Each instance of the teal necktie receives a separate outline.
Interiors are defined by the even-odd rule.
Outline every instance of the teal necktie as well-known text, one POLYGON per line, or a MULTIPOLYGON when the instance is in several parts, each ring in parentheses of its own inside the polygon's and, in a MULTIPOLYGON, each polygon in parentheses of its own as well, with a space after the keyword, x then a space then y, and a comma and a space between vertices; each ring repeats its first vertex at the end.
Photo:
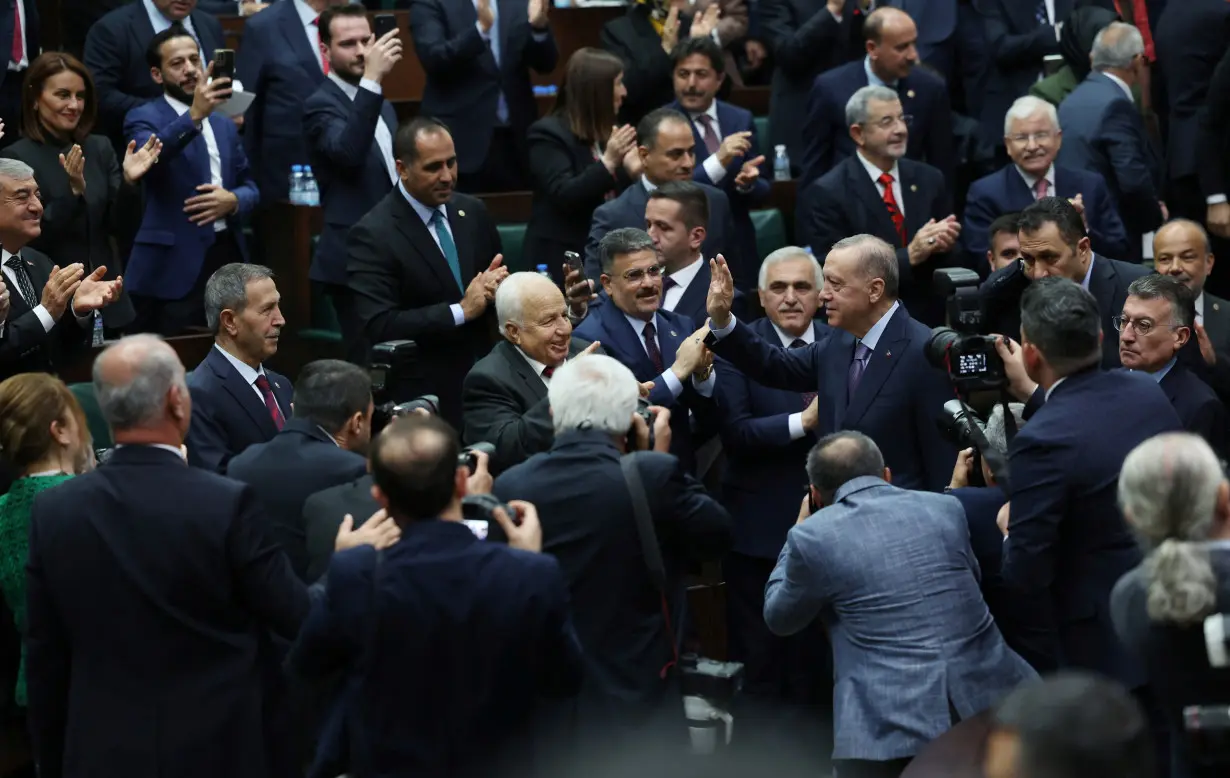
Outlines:
POLYGON ((434 210, 431 219, 431 224, 435 229, 439 245, 448 263, 450 269, 460 289, 464 291, 465 287, 462 281, 457 248, 449 230, 442 210, 434 210))

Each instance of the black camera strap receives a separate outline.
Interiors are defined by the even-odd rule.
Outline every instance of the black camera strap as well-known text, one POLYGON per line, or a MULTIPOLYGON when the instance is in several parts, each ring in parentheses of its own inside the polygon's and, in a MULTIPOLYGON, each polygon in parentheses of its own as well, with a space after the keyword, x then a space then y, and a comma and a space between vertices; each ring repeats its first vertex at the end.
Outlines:
POLYGON ((651 511, 638 464, 640 458, 635 452, 621 457, 620 465, 631 499, 634 516, 645 562, 648 569, 650 580, 659 593, 667 637, 670 642, 673 658, 660 670, 660 678, 665 679, 671 668, 679 663, 678 646, 672 624, 667 596, 667 584, 665 567, 652 519, 651 511))

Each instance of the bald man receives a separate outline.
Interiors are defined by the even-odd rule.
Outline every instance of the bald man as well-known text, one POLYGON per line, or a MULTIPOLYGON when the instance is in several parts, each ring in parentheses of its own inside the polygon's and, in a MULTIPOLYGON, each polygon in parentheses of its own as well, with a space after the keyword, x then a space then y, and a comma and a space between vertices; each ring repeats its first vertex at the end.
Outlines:
POLYGON ((464 380, 462 392, 465 443, 491 442, 497 449, 489 464, 490 472, 497 473, 551 447, 553 431, 546 391, 554 371, 567 360, 588 349, 592 353, 599 345, 573 337, 564 295, 549 278, 528 271, 510 274, 499 286, 495 299, 498 321, 503 338, 489 354, 476 363, 464 380))

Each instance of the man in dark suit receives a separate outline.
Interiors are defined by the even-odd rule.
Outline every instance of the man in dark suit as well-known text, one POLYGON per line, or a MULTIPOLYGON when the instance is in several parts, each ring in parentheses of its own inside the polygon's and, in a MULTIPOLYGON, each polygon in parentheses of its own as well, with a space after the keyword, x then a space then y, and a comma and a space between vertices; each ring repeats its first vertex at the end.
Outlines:
POLYGON ((1099 173, 1106 182, 1127 229, 1129 254, 1122 256, 1126 261, 1139 261, 1142 254, 1141 237, 1161 225, 1167 216, 1160 198, 1163 174, 1161 163, 1132 97, 1131 87, 1139 81, 1139 74, 1145 66, 1143 42, 1138 28, 1116 21, 1098 33, 1091 53, 1092 71, 1059 107, 1060 126, 1065 130, 1065 142, 1059 152, 1058 162, 1064 166, 1099 173))
POLYGON ((84 62, 94 78, 98 104, 98 130, 111 138, 121 156, 128 139, 123 132, 125 118, 133 108, 162 96, 164 90, 152 77, 147 52, 154 35, 180 23, 199 44, 202 69, 212 62, 215 50, 225 45, 220 22, 209 13, 196 9, 196 0, 145 0, 120 6, 97 21, 89 30, 85 43, 84 62))
POLYGON ((715 416, 716 410, 713 397, 715 381, 711 355, 707 357, 700 338, 693 335, 698 327, 689 317, 663 310, 663 268, 652 238, 641 229, 621 228, 607 233, 601 245, 603 271, 601 281, 608 299, 596 307, 575 330, 577 336, 587 341, 600 343, 605 352, 632 370, 639 382, 653 382, 648 397, 650 404, 672 409, 672 451, 690 472, 696 472, 696 457, 688 411, 696 415, 698 427, 715 416))
POLYGON ((1017 99, 1005 116, 1003 142, 1013 163, 972 183, 967 196, 964 217, 964 242, 975 267, 981 267, 981 259, 989 247, 991 222, 1006 213, 1019 212, 1041 197, 1052 196, 1079 201, 1094 250, 1105 256, 1118 257, 1131 256, 1126 230, 1104 180, 1097 172, 1057 166, 1053 163, 1062 146, 1062 134, 1056 110, 1052 104, 1031 95, 1017 99))
POLYGON ((930 366, 923 352, 931 330, 913 319, 897 299, 898 261, 892 246, 871 235, 857 235, 835 243, 824 263, 824 287, 820 296, 830 326, 842 331, 805 347, 786 350, 759 337, 729 313, 734 287, 724 262, 715 259, 708 305, 711 331, 718 338, 713 350, 754 381, 772 389, 817 393, 820 417, 814 434, 823 435, 842 430, 860 430, 878 443, 893 474, 894 483, 906 489, 941 491, 949 482, 956 450, 940 436, 936 423, 944 403, 954 393, 945 373, 930 366))
POLYGON ((740 269, 743 277, 736 281, 741 289, 754 288, 759 261, 755 231, 748 209, 763 206, 768 200, 772 187, 767 176, 766 155, 761 149, 751 112, 716 99, 724 80, 722 50, 712 38, 691 38, 678 45, 673 55, 675 65, 673 78, 676 98, 668 107, 685 114, 691 119, 694 138, 694 181, 719 188, 726 194, 730 204, 741 258, 740 269))
POLYGON ((40 53, 39 16, 37 3, 32 0, 11 0, 11 9, 0 10, 0 40, 10 45, 4 65, 0 70, 0 121, 14 130, 0 139, 0 146, 8 145, 19 138, 15 130, 21 126, 22 104, 22 85, 26 69, 40 53))
POLYGON ((326 10, 321 16, 321 43, 329 64, 329 75, 307 99, 303 108, 303 128, 313 169, 320 186, 320 200, 324 211, 323 226, 309 273, 313 282, 321 286, 332 302, 341 327, 347 359, 358 364, 367 364, 367 345, 347 283, 345 238, 347 231, 389 193, 398 180, 392 140, 397 131, 397 119, 391 104, 382 97, 382 80, 402 57, 402 42, 396 33, 387 34, 381 41, 370 41, 371 27, 364 8, 356 3, 326 10))
POLYGON ((1230 302, 1209 292, 1206 284, 1215 262, 1208 234, 1197 221, 1179 218, 1168 222, 1155 232, 1153 245, 1154 265, 1157 272, 1177 278, 1188 286, 1194 296, 1195 322, 1191 340, 1204 341, 1198 345, 1203 352, 1206 345, 1212 355, 1230 351, 1230 302))
POLYGON ((974 268, 982 276, 1002 268, 1019 264, 1020 258, 1020 247, 1018 229, 1019 212, 1002 214, 991 222, 988 228, 989 245, 983 262, 974 264, 974 268))
POLYGON ((185 465, 181 452, 192 409, 183 367, 172 348, 152 335, 137 335, 119 342, 100 355, 94 369, 98 402, 119 446, 104 466, 40 494, 32 510, 26 635, 29 726, 41 775, 66 776, 86 772, 115 777, 131 774, 133 767, 190 778, 230 776, 265 778, 274 772, 274 748, 267 736, 270 672, 262 646, 267 632, 293 640, 309 608, 309 596, 264 528, 264 518, 249 487, 185 465), (88 665, 98 672, 73 671, 88 665))
POLYGON ((947 84, 939 77, 915 67, 918 60, 916 49, 917 29, 908 15, 895 8, 880 8, 869 15, 864 26, 867 53, 865 59, 836 67, 817 77, 810 93, 806 129, 809 138, 802 164, 800 187, 816 180, 843 159, 854 154, 856 148, 850 136, 845 107, 854 93, 866 86, 883 86, 896 90, 906 114, 912 118, 907 156, 911 159, 926 162, 941 171, 947 180, 954 180, 955 158, 951 127, 951 113, 947 84))
POLYGON ((980 287, 986 324, 991 332, 1010 335, 1020 330, 1020 299, 1030 283, 1046 277, 1062 277, 1077 283, 1090 292, 1096 302, 1103 328, 1102 364, 1105 369, 1119 367, 1119 332, 1113 320, 1122 310, 1128 287, 1134 280, 1148 273, 1148 269, 1136 264, 1111 259, 1094 253, 1080 213, 1065 199, 1045 196, 1022 211, 1018 220, 1018 235, 1022 260, 993 272, 980 287))
POLYGON ((302 522, 303 506, 308 497, 322 489, 354 480, 367 472, 366 451, 370 439, 372 409, 371 382, 367 371, 354 365, 336 360, 319 360, 309 363, 299 374, 293 397, 295 414, 277 435, 267 442, 252 445, 231 459, 225 469, 228 476, 251 486, 270 521, 274 537, 286 554, 296 575, 307 583, 308 558, 305 529, 302 522))
POLYGON ((672 444, 673 427, 664 409, 654 418, 654 451, 647 451, 650 429, 635 413, 639 381, 627 367, 604 355, 586 355, 562 365, 548 390, 556 436, 551 448, 508 470, 497 479, 492 491, 501 501, 522 500, 533 502, 543 518, 543 550, 557 559, 567 581, 584 657, 585 678, 576 718, 583 737, 596 737, 605 747, 620 743, 620 736, 634 730, 670 741, 670 731, 682 733, 677 723, 679 697, 669 693, 675 678, 668 672, 679 633, 681 575, 688 564, 719 559, 730 544, 730 517, 677 458, 665 453, 672 444), (655 591, 633 517, 633 499, 621 468, 621 456, 637 450, 632 465, 640 475, 666 575, 665 592, 655 591))
POLYGON ((138 329, 175 336, 204 323, 203 298, 205 282, 215 270, 229 263, 246 261, 247 252, 240 217, 254 210, 259 198, 234 122, 213 112, 231 96, 230 81, 224 78, 210 81, 201 62, 196 39, 178 23, 152 37, 147 54, 152 76, 165 92, 163 98, 136 106, 125 119, 123 132, 141 148, 153 134, 163 143, 160 162, 145 175, 145 212, 127 264, 126 280, 138 313, 138 329))
POLYGON ((361 526, 381 508, 371 493, 374 481, 369 471, 355 480, 327 488, 313 494, 304 502, 302 525, 304 529, 308 563, 305 579, 309 582, 316 582, 326 573, 335 548, 335 540, 337 532, 347 515, 351 516, 355 527, 361 526))
POLYGON ((416 52, 427 76, 420 115, 434 117, 447 124, 455 134, 462 178, 459 187, 470 193, 528 190, 528 172, 524 167, 526 130, 539 116, 532 91, 529 70, 544 74, 552 72, 559 58, 556 43, 548 22, 549 0, 436 0, 423 0, 410 5, 410 27, 416 52))
POLYGON ((942 173, 932 166, 905 159, 909 132, 897 93, 887 87, 867 86, 853 93, 845 112, 857 151, 809 186, 798 200, 798 230, 803 241, 810 244, 815 256, 826 256, 833 245, 851 235, 872 234, 895 247, 902 300, 915 319, 932 327, 944 322, 943 300, 932 291, 931 276, 935 268, 961 265, 967 261, 959 242, 961 226, 952 212, 951 199, 942 173))
POLYGON ((460 395, 463 380, 477 359, 487 354, 493 342, 494 312, 488 310, 499 282, 506 276, 498 232, 482 200, 455 192, 458 160, 450 131, 437 121, 420 117, 399 128, 394 147, 400 183, 348 232, 348 281, 365 334, 373 344, 402 338, 417 341, 419 377, 389 390, 398 402, 426 392, 441 398, 441 415, 457 428, 462 428, 460 395))
POLYGON ((194 407, 192 422, 187 434, 188 462, 194 466, 224 474, 230 459, 250 446, 271 440, 284 426, 290 416, 293 387, 288 379, 265 368, 263 363, 277 353, 280 332, 285 323, 279 308, 280 296, 269 269, 256 265, 232 264, 223 267, 210 278, 205 291, 207 322, 216 342, 188 379, 194 407))
POLYGON ((98 310, 116 300, 122 285, 121 280, 104 281, 105 266, 87 276, 81 263, 59 268, 52 259, 28 247, 28 243, 40 235, 43 210, 32 168, 19 160, 3 159, 0 165, 0 274, 0 379, 23 372, 39 371, 56 373, 88 348, 98 310))
POLYGON ((348 732, 350 761, 356 770, 372 764, 398 774, 521 775, 533 757, 535 710, 542 697, 574 696, 582 679, 582 656, 570 618, 568 591, 558 562, 542 552, 542 530, 534 505, 516 500, 510 506, 518 515, 508 517, 501 508, 494 517, 510 539, 508 545, 482 542, 461 521, 469 471, 457 465, 460 447, 455 432, 438 417, 397 419, 374 440, 372 458, 378 501, 401 528, 401 540, 380 555, 364 549, 334 555, 323 598, 314 605, 287 663, 294 674, 310 678, 344 672, 348 690, 338 703, 334 733, 348 732), (350 647, 367 645, 361 656, 350 647))
MULTIPOLYGON (((694 135, 690 122, 684 114, 665 108, 650 112, 637 126, 638 151, 643 164, 642 179, 627 187, 618 197, 600 206, 594 213, 585 251, 585 271, 590 280, 597 280, 602 273, 599 243, 611 230, 633 227, 641 229, 645 228, 645 212, 649 192, 671 181, 692 181, 696 165, 694 135)), ((702 184, 709 201, 708 230, 702 252, 706 259, 720 253, 732 257, 731 263, 738 266, 743 259, 736 235, 729 198, 721 190, 702 184)))

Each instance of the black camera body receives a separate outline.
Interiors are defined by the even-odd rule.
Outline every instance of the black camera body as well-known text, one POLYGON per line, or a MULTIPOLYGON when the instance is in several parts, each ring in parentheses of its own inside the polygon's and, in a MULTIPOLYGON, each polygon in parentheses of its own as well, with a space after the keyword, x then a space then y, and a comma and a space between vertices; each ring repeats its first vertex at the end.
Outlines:
POLYGON ((996 338, 984 332, 982 306, 978 291, 979 278, 975 272, 962 268, 943 268, 934 271, 933 282, 935 291, 946 298, 947 318, 950 326, 934 328, 924 350, 929 363, 934 367, 945 370, 958 391, 967 396, 972 392, 1003 389, 1008 383, 1004 365, 995 348, 996 338))
POLYGON ((972 427, 975 426, 984 433, 983 437, 985 440, 985 425, 968 406, 959 400, 955 399, 947 401, 944 405, 942 413, 936 421, 937 426, 943 438, 961 450, 972 448, 980 451, 972 427))
POLYGON ((396 340, 378 343, 372 347, 369 370, 372 386, 373 400, 377 406, 396 402, 399 398, 412 397, 422 392, 404 391, 407 386, 418 378, 418 344, 412 340, 396 340))
POLYGON ((373 435, 379 434, 393 419, 408 415, 421 408, 432 415, 439 416, 439 398, 435 395, 424 395, 402 403, 394 403, 390 401, 374 405, 371 425, 373 435))
POLYGON ((502 508, 510 519, 516 524, 517 516, 514 510, 506 504, 501 502, 494 495, 487 493, 469 494, 462 498, 461 504, 463 519, 467 521, 483 521, 489 524, 497 524, 493 514, 497 508, 502 508))
MULTIPOLYGON (((654 446, 654 415, 650 410, 650 403, 646 398, 640 397, 637 401, 635 412, 645 423, 649 431, 648 443, 645 450, 652 450, 654 446)), ((627 437, 628 443, 627 447, 629 451, 634 450, 637 442, 636 428, 633 425, 629 430, 627 437)))
POLYGON ((467 467, 472 475, 477 470, 478 460, 476 453, 481 451, 487 455, 489 460, 495 455, 496 451, 495 445, 489 442, 481 441, 464 447, 459 455, 458 463, 458 467, 467 467))
POLYGON ((744 680, 744 664, 737 662, 725 662, 710 659, 691 653, 681 655, 679 662, 681 691, 684 696, 698 696, 714 702, 728 704, 742 688, 744 680))

